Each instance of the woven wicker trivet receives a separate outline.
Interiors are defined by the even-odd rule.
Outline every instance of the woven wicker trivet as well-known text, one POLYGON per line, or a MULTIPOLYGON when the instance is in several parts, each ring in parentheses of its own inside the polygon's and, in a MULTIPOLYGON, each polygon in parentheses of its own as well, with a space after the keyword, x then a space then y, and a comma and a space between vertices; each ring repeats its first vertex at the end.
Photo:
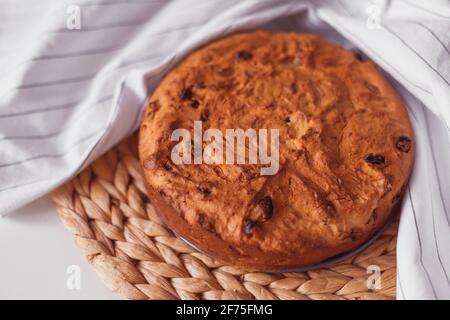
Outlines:
POLYGON ((60 217, 66 227, 74 236, 76 245, 82 252, 106 285, 121 296, 130 299, 396 299, 396 238, 398 223, 397 218, 374 243, 358 255, 329 268, 300 273, 290 273, 276 274, 248 272, 222 263, 204 254, 195 251, 166 228, 157 215, 147 196, 137 157, 137 139, 135 134, 121 143, 91 165, 71 181, 53 193, 53 199, 60 217), (372 275, 366 268, 375 265, 381 269, 380 288, 372 290, 367 289, 367 278, 372 275))

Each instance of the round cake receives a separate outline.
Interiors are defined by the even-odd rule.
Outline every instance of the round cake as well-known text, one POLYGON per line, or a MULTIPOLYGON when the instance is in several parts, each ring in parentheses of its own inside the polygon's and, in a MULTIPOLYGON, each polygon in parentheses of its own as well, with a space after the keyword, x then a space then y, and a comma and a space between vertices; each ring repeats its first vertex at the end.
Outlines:
POLYGON ((152 95, 144 112, 139 135, 139 157, 151 201, 165 223, 176 233, 206 253, 227 263, 254 270, 276 271, 312 265, 360 246, 384 226, 404 190, 412 168, 414 151, 414 139, 407 112, 400 98, 378 70, 375 64, 316 35, 297 33, 276 33, 259 31, 234 35, 212 43, 192 53, 166 75, 152 95), (228 130, 245 132, 243 140, 228 140, 228 130))

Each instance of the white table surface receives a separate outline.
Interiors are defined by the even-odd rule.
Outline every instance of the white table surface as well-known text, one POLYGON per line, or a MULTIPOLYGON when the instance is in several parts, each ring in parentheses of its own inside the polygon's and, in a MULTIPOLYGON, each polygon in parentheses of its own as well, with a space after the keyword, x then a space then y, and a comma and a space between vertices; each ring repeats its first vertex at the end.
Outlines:
POLYGON ((117 295, 104 286, 93 270, 75 246, 70 233, 65 228, 57 216, 56 211, 48 197, 44 197, 29 205, 0 219, 0 299, 120 299, 117 295), (69 289, 67 283, 70 276, 67 272, 68 268, 73 265, 79 266, 80 274, 80 289, 69 289))

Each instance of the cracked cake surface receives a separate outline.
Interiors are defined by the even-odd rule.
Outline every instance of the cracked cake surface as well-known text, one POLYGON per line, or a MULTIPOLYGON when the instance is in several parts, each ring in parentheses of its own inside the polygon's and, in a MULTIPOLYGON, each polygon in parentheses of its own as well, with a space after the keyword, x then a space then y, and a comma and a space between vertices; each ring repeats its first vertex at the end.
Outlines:
POLYGON ((225 262, 255 270, 277 270, 310 265, 360 246, 385 224, 395 203, 400 199, 413 165, 414 139, 407 112, 402 102, 389 83, 382 77, 375 64, 316 35, 297 33, 275 33, 259 31, 234 35, 205 46, 190 54, 165 76, 150 98, 142 119, 139 138, 139 155, 150 198, 160 215, 170 228, 205 252, 225 262), (261 164, 173 164, 170 153, 176 143, 169 138, 174 129, 183 128, 193 131, 193 123, 202 120, 203 129, 216 128, 223 132, 229 128, 279 129, 279 171, 273 175, 260 175, 261 164))

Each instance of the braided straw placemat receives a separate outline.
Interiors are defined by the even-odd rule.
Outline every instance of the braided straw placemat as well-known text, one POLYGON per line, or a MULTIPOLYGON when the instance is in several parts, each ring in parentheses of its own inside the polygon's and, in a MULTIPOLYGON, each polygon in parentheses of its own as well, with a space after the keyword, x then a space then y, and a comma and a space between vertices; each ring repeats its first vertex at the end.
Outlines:
POLYGON ((68 183, 54 192, 52 197, 62 222, 74 237, 76 246, 80 249, 105 284, 112 290, 127 299, 396 299, 396 239, 398 223, 398 217, 375 242, 359 254, 331 267, 302 273, 289 273, 275 274, 245 271, 223 263, 195 250, 174 235, 158 217, 153 206, 147 196, 137 157, 137 136, 133 135, 108 152, 68 183), (367 267, 376 265, 381 270, 380 287, 373 290, 368 289, 367 280, 372 274, 367 272, 367 267))

